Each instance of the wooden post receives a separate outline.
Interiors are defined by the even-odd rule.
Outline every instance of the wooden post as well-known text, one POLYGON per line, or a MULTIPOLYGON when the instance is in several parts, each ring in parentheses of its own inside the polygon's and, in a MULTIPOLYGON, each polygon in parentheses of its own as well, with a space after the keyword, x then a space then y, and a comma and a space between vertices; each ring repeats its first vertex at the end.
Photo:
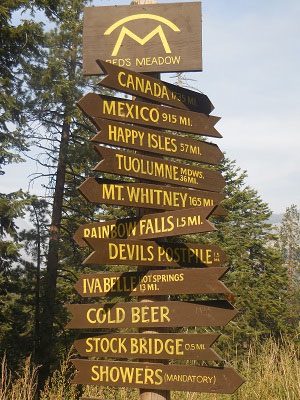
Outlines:
MULTIPOLYGON (((140 400, 170 400, 170 391, 166 390, 158 390, 140 389, 140 400)), ((168 296, 142 296, 137 299, 142 302, 164 301, 168 300, 168 296)), ((159 211, 154 209, 149 209, 137 208, 136 213, 138 217, 149 214, 154 213, 159 211)), ((158 333, 167 332, 166 328, 156 328, 156 330, 150 330, 141 328, 139 331, 141 333, 158 333)), ((147 267, 139 267, 139 270, 147 273, 150 269, 147 267)), ((158 79, 160 78, 160 73, 148 74, 158 79)), ((147 363, 152 362, 157 363, 157 360, 139 360, 143 362, 146 361, 147 363)), ((168 363, 168 360, 162 360, 159 362, 168 363)), ((139 182, 143 182, 141 179, 139 182)), ((151 267, 150 270, 154 270, 151 267)))
MULTIPOLYGON (((140 400, 170 400, 170 391, 162 390, 158 390, 140 389, 140 400)), ((162 301, 167 300, 167 296, 151 296, 149 297, 139 297, 138 300, 142 302, 162 301)), ((157 0, 133 0, 131 4, 134 5, 151 4, 155 4, 157 0)), ((157 212, 157 210, 148 210, 142 209, 137 208, 136 210, 137 216, 142 216, 153 212, 157 212)), ((150 330, 140 329, 139 332, 143 333, 153 333, 166 332, 165 328, 157 328, 154 332, 154 330, 148 331, 150 330)), ((160 80, 160 73, 155 73, 153 74, 148 74, 160 80)), ((146 266, 143 269, 145 272, 149 270, 146 266)), ((147 360, 147 362, 151 362, 151 360, 147 360)), ((153 360, 153 362, 157 362, 157 360, 153 360)), ((145 360, 140 360, 143 361, 145 360)))

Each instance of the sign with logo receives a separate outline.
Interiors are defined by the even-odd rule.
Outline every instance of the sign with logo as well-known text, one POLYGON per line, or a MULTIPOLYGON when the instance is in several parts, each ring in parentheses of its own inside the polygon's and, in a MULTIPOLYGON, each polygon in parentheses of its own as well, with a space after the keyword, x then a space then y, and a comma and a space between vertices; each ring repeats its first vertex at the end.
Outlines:
POLYGON ((167 183, 186 187, 219 192, 225 187, 225 180, 219 171, 215 171, 210 169, 201 168, 185 164, 163 160, 159 158, 136 154, 132 152, 117 150, 100 146, 95 146, 96 151, 100 154, 102 160, 94 168, 95 171, 103 172, 153 181, 157 181, 161 183, 167 183))
POLYGON ((92 385, 123 387, 140 388, 160 390, 161 389, 190 392, 217 393, 232 394, 244 383, 244 379, 231 367, 206 367, 186 365, 166 365, 159 363, 121 362, 91 360, 73 359, 72 362, 78 371, 73 379, 72 383, 92 385))
POLYGON ((111 328, 158 327, 183 327, 224 326, 236 316, 238 312, 227 300, 211 300, 209 301, 190 302, 174 301, 132 302, 77 304, 67 304, 66 307, 72 316, 66 327, 69 329, 111 328))
POLYGON ((148 333, 138 334, 133 333, 127 334, 118 333, 110 334, 105 333, 96 337, 89 337, 75 341, 74 346, 81 356, 88 357, 107 357, 130 358, 157 359, 184 359, 221 361, 222 359, 211 349, 211 345, 218 339, 219 334, 169 334, 165 333, 155 334, 146 334, 148 333))
POLYGON ((197 92, 153 78, 147 75, 134 72, 125 68, 121 68, 115 65, 100 60, 96 60, 101 69, 105 72, 106 76, 99 82, 99 85, 136 96, 140 97, 166 105, 177 108, 195 111, 200 113, 209 114, 214 108, 208 97, 205 94, 197 92))
POLYGON ((210 164, 219 164, 223 158, 223 154, 216 144, 209 143, 177 135, 167 133, 163 131, 150 129, 139 125, 124 124, 120 122, 102 119, 97 119, 97 127, 101 129, 91 140, 92 141, 103 144, 157 154, 210 164))
MULTIPOLYGON (((81 184, 78 189, 83 196, 90 202, 98 204, 104 204, 164 210, 172 210, 195 207, 200 208, 205 208, 218 205, 224 199, 224 195, 221 193, 190 189, 184 189, 177 187, 171 187, 159 185, 118 181, 105 181, 98 183, 95 178, 90 177, 81 184)), ((214 215, 226 215, 226 211, 222 206, 218 206, 213 212, 214 215)), ((78 245, 83 245, 78 241, 78 245)))
POLYGON ((86 238, 85 241, 94 251, 84 260, 83 264, 118 265, 127 265, 146 266, 150 268, 157 267, 221 267, 226 260, 226 255, 218 246, 209 244, 205 245, 200 245, 196 243, 174 243, 168 242, 158 243, 155 241, 142 240, 112 239, 108 239, 86 238))
POLYGON ((160 4, 141 4, 137 6, 129 6, 87 7, 84 12, 83 37, 83 71, 85 75, 98 75, 102 73, 95 59, 101 59, 119 66, 142 72, 202 71, 201 5, 198 1, 190 3, 160 4))
POLYGON ((222 293, 231 294, 231 292, 219 279, 229 270, 225 267, 215 267, 213 268, 203 268, 156 270, 150 270, 146 272, 125 272, 121 273, 117 272, 106 272, 80 275, 78 280, 74 287, 77 292, 83 297, 93 297, 116 296, 124 295, 127 296, 151 296, 177 294, 201 294, 222 293))
POLYGON ((221 138, 221 135, 214 126, 220 119, 219 117, 205 114, 157 105, 150 103, 146 103, 141 101, 129 100, 100 95, 95 93, 88 93, 77 102, 78 107, 86 114, 97 127, 97 119, 102 118, 141 125, 150 126, 157 128, 158 126, 162 129, 168 129, 183 132, 192 133, 200 135, 221 138))

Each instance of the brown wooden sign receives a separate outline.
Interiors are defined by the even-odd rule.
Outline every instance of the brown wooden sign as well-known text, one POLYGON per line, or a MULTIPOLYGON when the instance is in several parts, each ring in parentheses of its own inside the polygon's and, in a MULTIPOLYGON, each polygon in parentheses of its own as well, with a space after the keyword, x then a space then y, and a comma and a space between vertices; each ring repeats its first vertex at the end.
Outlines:
POLYGON ((67 329, 122 328, 145 327, 184 327, 224 326, 236 316, 238 312, 230 303, 224 300, 212 300, 208 301, 192 302, 175 301, 135 302, 102 303, 80 304, 67 304, 66 307, 73 317, 66 326, 67 329))
POLYGON ((73 379, 72 383, 81 384, 105 386, 140 388, 160 390, 163 389, 170 390, 195 392, 232 394, 244 383, 244 379, 231 367, 205 367, 185 365, 166 365, 158 363, 121 362, 74 359, 72 361, 78 371, 73 379))
POLYGON ((76 102, 79 107, 91 120, 98 127, 97 119, 107 119, 136 124, 177 131, 192 133, 204 136, 218 137, 222 137, 218 131, 213 127, 221 118, 214 116, 208 116, 204 114, 157 105, 143 102, 105 96, 93 93, 89 93, 76 102))
POLYGON ((86 274, 81 274, 74 287, 77 292, 83 297, 93 297, 116 296, 126 295, 127 296, 150 296, 180 294, 203 294, 222 293, 231 294, 231 292, 219 279, 225 274, 228 269, 224 267, 216 267, 212 268, 203 268, 155 270, 144 272, 109 272, 86 274))
MULTIPOLYGON (((216 192, 202 191, 191 189, 184 189, 176 187, 172 187, 150 184, 117 181, 98 183, 95 178, 90 177, 81 184, 78 189, 83 196, 90 202, 98 204, 106 204, 144 208, 150 208, 162 210, 172 210, 195 207, 200 208, 204 208, 218 205, 224 199, 224 195, 216 192)), ((218 206, 213 212, 214 215, 226 215, 226 212, 222 206, 218 206)))
POLYGON ((166 105, 177 108, 189 110, 202 113, 208 115, 214 108, 208 97, 204 94, 200 93, 153 78, 147 75, 138 73, 101 60, 97 60, 98 65, 106 75, 99 83, 99 85, 122 92, 154 101, 166 105))
POLYGON ((125 265, 146 266, 150 268, 155 267, 220 267, 226 260, 226 255, 217 245, 201 245, 194 243, 168 243, 164 242, 159 244, 154 241, 143 240, 101 239, 88 238, 84 240, 94 251, 84 260, 83 264, 106 265, 125 265))
POLYGON ((153 334, 144 333, 117 334, 103 334, 96 337, 89 337, 75 341, 74 346, 80 355, 84 357, 111 357, 124 358, 163 359, 185 359, 217 361, 223 360, 211 347, 214 342, 218 339, 219 334, 171 334, 167 333, 153 334))
POLYGON ((91 140, 97 143, 120 147, 163 155, 175 158, 179 158, 203 163, 214 164, 219 164, 223 157, 223 155, 218 146, 214 144, 188 138, 165 133, 159 130, 153 130, 137 125, 124 124, 119 122, 102 119, 97 119, 97 127, 101 126, 101 131, 96 134, 91 140))
POLYGON ((183 235, 187 234, 211 232, 217 229, 207 219, 215 207, 209 207, 204 209, 198 208, 187 209, 185 210, 168 211, 160 213, 149 214, 139 218, 131 218, 112 220, 102 222, 98 222, 81 225, 75 233, 74 238, 90 238, 106 239, 110 238, 115 239, 148 239, 183 235))
POLYGON ((84 9, 83 40, 83 71, 85 75, 98 75, 102 73, 96 63, 96 59, 105 59, 113 64, 139 71, 148 72, 152 71, 156 72, 163 71, 167 72, 182 71, 197 71, 202 70, 201 17, 201 7, 199 2, 191 3, 161 4, 141 4, 137 7, 128 6, 88 7, 84 9))
POLYGON ((220 172, 179 163, 163 160, 159 158, 147 156, 100 146, 95 146, 96 151, 100 154, 102 161, 95 166, 94 171, 102 172, 143 179, 193 188, 219 192, 225 187, 225 181, 220 172))

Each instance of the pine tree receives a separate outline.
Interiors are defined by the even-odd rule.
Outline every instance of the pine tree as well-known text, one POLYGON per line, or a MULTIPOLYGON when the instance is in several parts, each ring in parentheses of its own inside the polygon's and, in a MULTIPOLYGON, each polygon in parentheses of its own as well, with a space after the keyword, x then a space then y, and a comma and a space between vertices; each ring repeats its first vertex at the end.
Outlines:
POLYGON ((268 220, 271 214, 269 206, 261 200, 256 191, 245 184, 246 172, 237 168, 235 162, 225 159, 222 169, 227 184, 226 189, 226 199, 223 206, 228 209, 228 215, 216 223, 218 230, 215 235, 217 241, 229 257, 230 270, 226 280, 236 299, 236 307, 241 312, 238 321, 230 324, 227 330, 234 334, 235 339, 244 346, 255 336, 262 339, 267 336, 272 335, 278 337, 285 332, 292 332, 293 326, 289 322, 290 315, 288 283, 286 271, 283 265, 281 255, 276 246, 276 236, 272 227, 268 220))
POLYGON ((299 324, 300 306, 300 214, 297 205, 293 204, 287 208, 283 216, 279 229, 279 238, 278 242, 282 255, 284 266, 286 269, 288 275, 290 299, 290 308, 293 312, 290 321, 295 325, 299 324))
POLYGON ((32 334, 33 340, 32 349, 34 361, 37 363, 37 352, 39 348, 39 344, 40 334, 39 330, 40 322, 40 305, 42 268, 45 264, 48 240, 48 203, 43 199, 39 199, 35 196, 30 197, 30 203, 27 207, 29 214, 29 220, 32 225, 32 229, 21 231, 19 235, 20 239, 23 243, 24 249, 30 256, 30 268, 31 282, 35 282, 30 285, 33 289, 31 294, 32 302, 32 306, 34 317, 34 321, 32 324, 32 334))
POLYGON ((1 3, 0 10, 0 112, 0 174, 3 174, 2 166, 12 162, 18 162, 22 160, 20 156, 19 152, 27 149, 27 143, 21 129, 26 122, 24 110, 23 109, 26 96, 26 89, 24 85, 23 72, 24 68, 40 53, 40 45, 42 41, 42 33, 41 24, 37 24, 31 19, 25 19, 15 26, 11 22, 14 11, 24 11, 29 9, 34 3, 27 0, 14 1, 10 0, 5 0, 1 3))
POLYGON ((28 340, 28 334, 30 323, 28 320, 28 304, 29 298, 24 294, 27 290, 28 286, 26 285, 27 271, 24 267, 21 251, 22 249, 16 219, 24 217, 26 206, 28 203, 28 196, 21 191, 6 195, 0 194, 0 307, 0 357, 6 353, 11 362, 16 366, 18 356, 28 349, 30 352, 30 340, 28 340))
POLYGON ((291 294, 288 287, 288 278, 277 243, 277 237, 272 226, 268 221, 271 213, 268 205, 262 201, 255 190, 246 185, 247 173, 239 169, 235 162, 225 158, 220 169, 226 181, 225 193, 226 197, 222 204, 228 213, 225 217, 210 218, 215 224, 218 230, 212 233, 195 237, 198 241, 209 242, 219 245, 225 252, 228 258, 229 270, 223 280, 233 293, 233 298, 229 298, 240 312, 238 317, 222 330, 226 334, 221 336, 219 342, 230 350, 247 348, 252 339, 257 338, 261 340, 268 336, 275 336, 280 339, 282 333, 292 333, 295 327, 290 304, 291 294))
POLYGON ((280 247, 288 273, 291 284, 295 278, 300 279, 300 214, 297 205, 293 204, 287 208, 283 216, 279 230, 279 241, 280 247))
POLYGON ((49 374, 51 364, 56 360, 58 355, 66 312, 62 310, 61 303, 67 302, 67 294, 71 293, 71 285, 74 280, 73 272, 66 265, 65 261, 72 253, 74 246, 72 239, 72 232, 66 230, 65 217, 71 212, 70 205, 70 193, 78 198, 78 193, 75 194, 75 185, 81 183, 88 169, 86 157, 87 152, 93 153, 92 146, 86 141, 94 132, 90 125, 84 119, 76 104, 92 81, 82 76, 82 57, 81 52, 82 16, 83 6, 89 2, 85 0, 69 0, 62 2, 58 2, 55 12, 49 15, 56 27, 45 35, 45 47, 43 62, 26 69, 27 83, 31 91, 31 98, 28 104, 30 111, 32 131, 28 133, 35 141, 37 147, 42 149, 37 161, 42 168, 37 176, 49 176, 48 197, 52 212, 50 219, 50 235, 48 243, 48 250, 42 295, 39 349, 39 362, 43 365, 40 371, 40 383, 42 384, 49 374), (64 297, 59 293, 57 289, 59 282, 63 282, 64 297), (44 169, 49 169, 47 174, 44 169))

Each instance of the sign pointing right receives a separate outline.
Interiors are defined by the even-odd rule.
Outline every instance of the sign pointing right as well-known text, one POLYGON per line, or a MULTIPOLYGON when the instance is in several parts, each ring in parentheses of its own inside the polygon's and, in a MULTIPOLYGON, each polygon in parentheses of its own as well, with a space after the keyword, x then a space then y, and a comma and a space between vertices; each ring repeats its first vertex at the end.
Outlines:
POLYGON ((73 379, 72 383, 93 385, 123 387, 141 388, 173 390, 209 393, 217 393, 232 394, 244 383, 244 379, 231 367, 215 368, 217 367, 205 367, 185 365, 166 365, 158 363, 118 362, 91 360, 73 359, 72 361, 78 371, 73 379))
POLYGON ((191 138, 173 134, 169 134, 162 130, 146 128, 142 126, 126 124, 116 121, 108 120, 99 118, 93 122, 100 131, 90 140, 102 144, 106 144, 112 146, 120 147, 168 156, 174 158, 178 158, 210 164, 219 164, 223 158, 223 154, 216 144, 209 143, 191 138))
POLYGON ((144 240, 110 239, 85 238, 86 243, 94 250, 84 261, 83 264, 118 265, 127 265, 146 266, 150 268, 159 266, 166 267, 220 267, 226 260, 226 255, 218 246, 209 244, 205 245, 200 245, 196 243, 177 243, 169 242, 157 243, 153 241, 144 240))
POLYGON ((144 272, 104 272, 80 275, 74 287, 77 292, 83 297, 93 297, 116 296, 124 295, 129 296, 151 296, 177 294, 203 294, 220 293, 233 294, 219 279, 229 270, 225 267, 215 267, 213 268, 190 268, 178 269, 156 270, 151 270, 144 272))
POLYGON ((73 316, 67 325, 68 329, 130 328, 169 327, 183 327, 225 326, 239 313, 227 300, 210 300, 208 301, 189 302, 177 301, 129 302, 107 303, 73 304, 64 305, 73 316))

